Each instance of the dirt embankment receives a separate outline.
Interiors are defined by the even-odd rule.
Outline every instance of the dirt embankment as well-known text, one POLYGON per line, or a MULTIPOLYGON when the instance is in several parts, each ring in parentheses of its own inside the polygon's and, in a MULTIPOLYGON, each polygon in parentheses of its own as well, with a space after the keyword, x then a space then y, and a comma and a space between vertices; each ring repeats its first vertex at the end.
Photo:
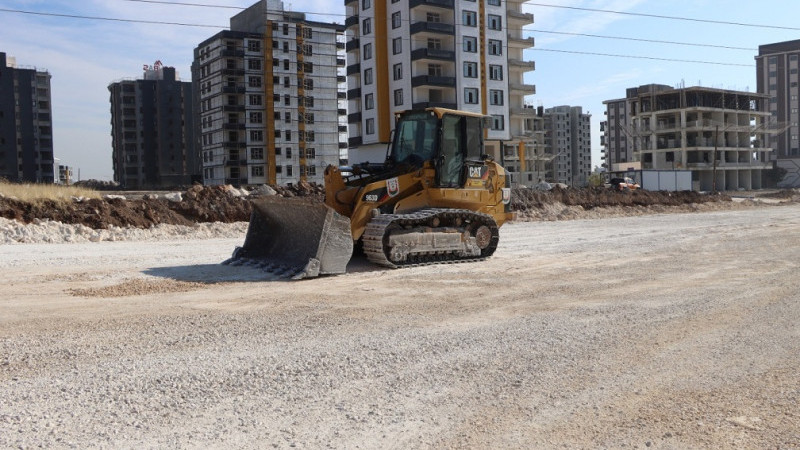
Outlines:
MULTIPOLYGON (((0 196, 0 216, 27 224, 39 220, 50 220, 70 224, 79 224, 95 229, 106 229, 111 226, 122 227, 149 228, 158 224, 191 225, 196 223, 215 222, 231 223, 249 220, 251 209, 249 199, 258 194, 235 189, 228 186, 215 186, 205 187, 196 185, 178 195, 146 195, 139 199, 127 199, 112 195, 102 199, 77 199, 71 202, 59 202, 46 200, 30 203, 0 196)), ((652 212, 656 208, 709 203, 719 204, 732 203, 728 195, 709 195, 696 192, 655 192, 639 190, 622 192, 600 188, 573 189, 556 187, 549 191, 541 191, 529 189, 515 189, 512 195, 512 210, 518 212, 520 220, 553 220, 578 217, 582 211, 596 211, 600 209, 652 212)), ((306 183, 301 183, 295 186, 274 188, 276 195, 287 197, 303 196, 323 201, 324 193, 322 186, 306 183)), ((785 191, 778 196, 783 200, 790 200, 798 194, 794 191, 785 191)))

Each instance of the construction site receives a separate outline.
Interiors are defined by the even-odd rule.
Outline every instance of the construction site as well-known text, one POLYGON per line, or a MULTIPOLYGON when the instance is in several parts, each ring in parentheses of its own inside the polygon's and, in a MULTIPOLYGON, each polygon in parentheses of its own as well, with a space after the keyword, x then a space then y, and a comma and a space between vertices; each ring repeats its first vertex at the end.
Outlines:
MULTIPOLYGON (((0 249, 4 291, 0 309, 0 448, 134 447, 345 448, 553 448, 557 447, 670 448, 793 448, 800 445, 798 430, 798 291, 796 268, 800 208, 791 190, 744 198, 605 191, 514 192, 518 219, 501 227, 498 250, 486 261, 392 269, 373 265, 362 256, 351 259, 344 274, 290 282, 268 281, 257 267, 220 265, 245 238, 247 201, 224 189, 196 187, 169 201, 153 194, 141 200, 115 198, 74 203, 60 212, 1 199, 3 242, 0 249)), ((283 195, 319 194, 312 186, 283 195)))

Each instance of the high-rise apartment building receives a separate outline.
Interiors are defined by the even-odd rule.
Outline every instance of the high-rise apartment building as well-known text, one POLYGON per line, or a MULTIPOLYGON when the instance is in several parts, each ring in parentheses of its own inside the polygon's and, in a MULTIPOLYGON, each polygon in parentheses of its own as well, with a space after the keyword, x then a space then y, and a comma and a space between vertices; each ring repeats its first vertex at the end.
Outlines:
POLYGON ((7 57, 6 53, 0 52, 0 177, 11 181, 22 182, 53 183, 55 178, 52 125, 52 109, 50 80, 51 76, 47 71, 18 67, 14 58, 7 57))
POLYGON ((486 152, 499 160, 506 151, 522 155, 521 161, 526 161, 525 148, 527 142, 532 149, 535 109, 525 107, 524 98, 535 93, 535 85, 524 84, 523 74, 534 69, 534 63, 523 59, 523 50, 534 45, 533 38, 524 37, 523 26, 533 23, 533 14, 521 12, 522 0, 344 0, 346 11, 348 107, 350 158, 353 162, 382 162, 394 123, 394 112, 436 106, 480 113, 491 117, 491 127, 486 136, 486 152))
POLYGON ((643 170, 691 170, 693 189, 703 191, 718 190, 760 189, 766 185, 768 172, 772 167, 771 161, 772 149, 766 146, 771 131, 769 125, 771 115, 766 108, 770 98, 764 94, 699 87, 679 87, 651 84, 628 89, 625 98, 606 101, 607 119, 604 125, 604 153, 609 169, 615 170, 612 163, 638 162, 643 170))
POLYGON ((758 93, 770 95, 768 111, 777 125, 777 133, 771 135, 767 145, 775 149, 776 165, 786 170, 786 174, 777 184, 782 187, 800 187, 800 90, 799 84, 800 58, 800 40, 796 40, 759 46, 759 53, 756 57, 758 93))
POLYGON ((544 110, 544 125, 545 147, 552 156, 552 181, 575 187, 582 187, 586 185, 591 174, 591 128, 590 123, 591 115, 583 113, 582 107, 560 106, 544 110))
POLYGON ((339 74, 345 63, 341 38, 344 30, 341 25, 306 20, 304 14, 284 10, 282 1, 262 0, 230 19, 230 29, 221 32, 200 43, 194 51, 193 74, 202 162, 204 183, 244 185, 263 184, 280 185, 302 181, 322 183, 326 166, 340 164, 340 150, 346 150, 345 92, 338 87, 345 82, 345 74, 339 74))
POLYGON ((145 66, 142 79, 116 81, 107 86, 110 93, 114 180, 127 189, 164 188, 188 184, 199 179, 198 153, 195 145, 191 82, 180 81, 173 67, 164 67, 157 61, 153 66, 145 66))

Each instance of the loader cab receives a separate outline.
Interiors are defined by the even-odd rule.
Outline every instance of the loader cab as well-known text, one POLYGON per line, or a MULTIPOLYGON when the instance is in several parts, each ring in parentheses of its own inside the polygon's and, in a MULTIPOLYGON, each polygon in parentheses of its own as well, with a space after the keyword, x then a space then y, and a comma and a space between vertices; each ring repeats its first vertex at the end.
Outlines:
POLYGON ((477 162, 483 160, 483 133, 485 121, 482 116, 475 114, 467 114, 437 108, 425 110, 400 113, 395 130, 393 143, 387 159, 395 164, 408 164, 421 168, 425 161, 430 161, 436 170, 436 184, 440 187, 462 187, 466 181, 465 165, 467 161, 477 162))

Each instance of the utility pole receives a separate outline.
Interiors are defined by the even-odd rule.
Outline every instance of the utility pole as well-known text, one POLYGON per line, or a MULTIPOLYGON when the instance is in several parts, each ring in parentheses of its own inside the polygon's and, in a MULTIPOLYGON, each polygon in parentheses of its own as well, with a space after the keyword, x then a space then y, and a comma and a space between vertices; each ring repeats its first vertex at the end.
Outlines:
POLYGON ((718 141, 718 137, 719 125, 716 125, 715 130, 715 142, 714 151, 712 157, 713 161, 712 178, 712 193, 715 195, 717 191, 716 186, 716 181, 717 157, 718 141))

